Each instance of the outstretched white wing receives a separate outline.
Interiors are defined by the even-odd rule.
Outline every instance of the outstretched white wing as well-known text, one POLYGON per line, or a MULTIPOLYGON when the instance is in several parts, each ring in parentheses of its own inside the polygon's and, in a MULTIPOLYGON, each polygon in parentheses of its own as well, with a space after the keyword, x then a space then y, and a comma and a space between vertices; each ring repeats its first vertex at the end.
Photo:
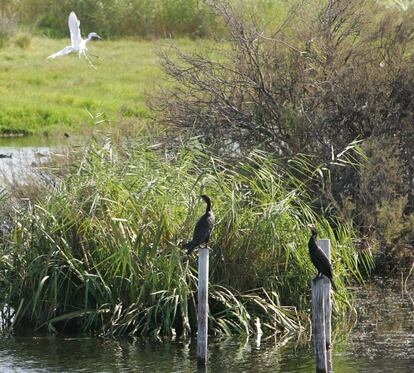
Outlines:
POLYGON ((68 46, 63 49, 47 57, 47 59, 54 59, 56 57, 65 55, 75 51, 76 50, 72 47, 74 46, 68 46))
POLYGON ((75 50, 78 50, 81 40, 80 23, 76 16, 76 14, 72 11, 69 16, 68 20, 68 24, 70 31, 72 46, 75 50))

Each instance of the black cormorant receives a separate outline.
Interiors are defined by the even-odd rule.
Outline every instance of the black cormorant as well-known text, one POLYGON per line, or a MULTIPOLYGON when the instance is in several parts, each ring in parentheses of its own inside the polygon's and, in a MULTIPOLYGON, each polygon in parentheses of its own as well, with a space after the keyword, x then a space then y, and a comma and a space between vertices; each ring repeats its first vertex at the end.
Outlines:
POLYGON ((318 271, 318 276, 325 275, 330 281, 334 290, 337 290, 335 283, 333 279, 332 267, 330 261, 326 255, 319 246, 316 241, 316 239, 318 232, 316 226, 313 224, 309 224, 308 226, 311 230, 312 234, 309 240, 308 245, 310 257, 312 262, 318 271))
POLYGON ((184 244, 183 248, 187 250, 187 254, 189 254, 198 246, 204 243, 207 246, 210 237, 214 227, 215 221, 215 217, 211 208, 211 202, 210 198, 206 195, 199 196, 205 201, 207 205, 205 214, 199 219, 195 227, 192 240, 184 244))

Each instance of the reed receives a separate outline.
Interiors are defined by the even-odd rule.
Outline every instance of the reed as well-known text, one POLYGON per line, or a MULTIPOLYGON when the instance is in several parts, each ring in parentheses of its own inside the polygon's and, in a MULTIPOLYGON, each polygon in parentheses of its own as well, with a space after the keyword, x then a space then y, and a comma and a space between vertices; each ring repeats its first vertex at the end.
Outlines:
MULTIPOLYGON (((188 257, 180 247, 180 242, 191 235, 193 226, 203 207, 198 197, 202 192, 211 195, 218 220, 212 239, 210 286, 210 334, 255 333, 258 321, 265 333, 297 332, 308 326, 309 286, 314 271, 307 254, 308 231, 305 227, 308 222, 318 222, 324 237, 331 238, 336 279, 342 298, 348 299, 350 295, 345 286, 355 279, 361 279, 359 269, 360 255, 352 244, 353 232, 351 227, 340 225, 333 231, 325 218, 316 214, 311 207, 312 198, 308 195, 305 184, 295 177, 293 172, 265 153, 255 152, 242 162, 232 164, 208 155, 196 144, 183 146, 176 151, 142 138, 128 145, 113 145, 109 140, 103 144, 91 143, 69 176, 50 190, 41 202, 16 209, 13 216, 14 228, 6 244, 2 246, 0 283, 3 304, 14 311, 8 321, 15 327, 47 328, 51 331, 93 332, 103 335, 186 335, 196 330, 196 257, 188 257)), ((335 306, 339 315, 347 310, 340 301, 335 306)))
MULTIPOLYGON (((214 32, 223 32, 224 28, 223 22, 217 17, 209 6, 214 1, 186 0, 108 0, 99 3, 93 2, 80 2, 76 0, 68 0, 56 7, 53 0, 22 0, 17 3, 7 4, 10 11, 16 13, 19 22, 26 26, 35 27, 53 37, 67 37, 67 16, 73 9, 78 15, 84 30, 93 30, 106 38, 127 37, 142 37, 146 38, 178 36, 187 36, 192 38, 209 36, 214 32)), ((230 0, 241 12, 250 15, 254 13, 259 17, 274 19, 283 11, 287 10, 289 1, 267 0, 257 0, 253 2, 248 2, 241 0, 230 0)))

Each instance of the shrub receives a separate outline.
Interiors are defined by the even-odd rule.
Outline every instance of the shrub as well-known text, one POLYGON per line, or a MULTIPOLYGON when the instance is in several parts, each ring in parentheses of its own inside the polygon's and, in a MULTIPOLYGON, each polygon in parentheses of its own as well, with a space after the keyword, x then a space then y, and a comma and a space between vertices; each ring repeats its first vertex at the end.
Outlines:
MULTIPOLYGON (((186 54, 174 47, 161 53, 164 70, 176 82, 152 105, 161 110, 162 120, 165 124, 199 136, 206 143, 215 145, 217 151, 228 156, 246 154, 256 147, 288 159, 302 153, 312 155, 322 163, 327 163, 356 139, 366 142, 392 138, 400 170, 397 176, 392 174, 393 168, 382 169, 385 179, 397 177, 407 190, 414 189, 414 132, 411 127, 414 120, 414 72, 412 43, 414 34, 413 9, 402 12, 373 1, 300 2, 293 7, 284 20, 270 27, 256 22, 247 22, 229 2, 208 1, 227 26, 230 37, 215 49, 186 54)), ((322 191, 314 190, 321 196, 315 205, 321 209, 334 209, 334 215, 344 208, 342 201, 359 201, 358 192, 366 187, 359 182, 382 188, 386 183, 375 184, 379 174, 375 172, 360 179, 356 169, 332 168, 331 184, 322 191)), ((369 215, 377 222, 379 205, 354 203, 355 209, 352 216, 362 229, 369 215)), ((408 192, 405 213, 414 212, 414 195, 408 192)), ((371 189, 367 198, 374 199, 379 195, 371 189)), ((393 205, 394 196, 388 201, 393 205)))
POLYGON ((358 224, 367 239, 378 240, 389 250, 405 247, 411 247, 414 239, 414 228, 413 223, 414 215, 408 205, 410 190, 409 185, 405 183, 403 162, 398 140, 387 136, 382 138, 371 138, 364 143, 363 148, 367 157, 358 172, 358 182, 355 190, 351 191, 351 199, 355 205, 364 206, 355 213, 354 219, 358 224))

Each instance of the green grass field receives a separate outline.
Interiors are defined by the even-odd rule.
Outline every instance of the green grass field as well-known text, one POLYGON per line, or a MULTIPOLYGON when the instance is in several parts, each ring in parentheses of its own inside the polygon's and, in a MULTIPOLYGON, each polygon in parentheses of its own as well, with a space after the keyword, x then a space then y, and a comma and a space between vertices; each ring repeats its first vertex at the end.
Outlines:
MULTIPOLYGON (((91 57, 97 69, 91 68, 85 59, 80 59, 75 54, 47 60, 47 56, 61 49, 70 43, 69 39, 57 40, 35 37, 29 49, 25 50, 12 45, 6 48, 0 49, 0 85, 0 133, 20 132, 27 131, 38 134, 56 131, 65 131, 82 132, 82 129, 90 128, 100 121, 117 125, 123 119, 135 122, 149 117, 149 112, 145 103, 146 92, 153 92, 155 87, 162 82, 162 73, 159 67, 156 52, 165 43, 161 41, 106 41, 89 43, 89 50, 100 58, 91 57)), ((192 46, 196 43, 182 39, 178 44, 192 46)))

